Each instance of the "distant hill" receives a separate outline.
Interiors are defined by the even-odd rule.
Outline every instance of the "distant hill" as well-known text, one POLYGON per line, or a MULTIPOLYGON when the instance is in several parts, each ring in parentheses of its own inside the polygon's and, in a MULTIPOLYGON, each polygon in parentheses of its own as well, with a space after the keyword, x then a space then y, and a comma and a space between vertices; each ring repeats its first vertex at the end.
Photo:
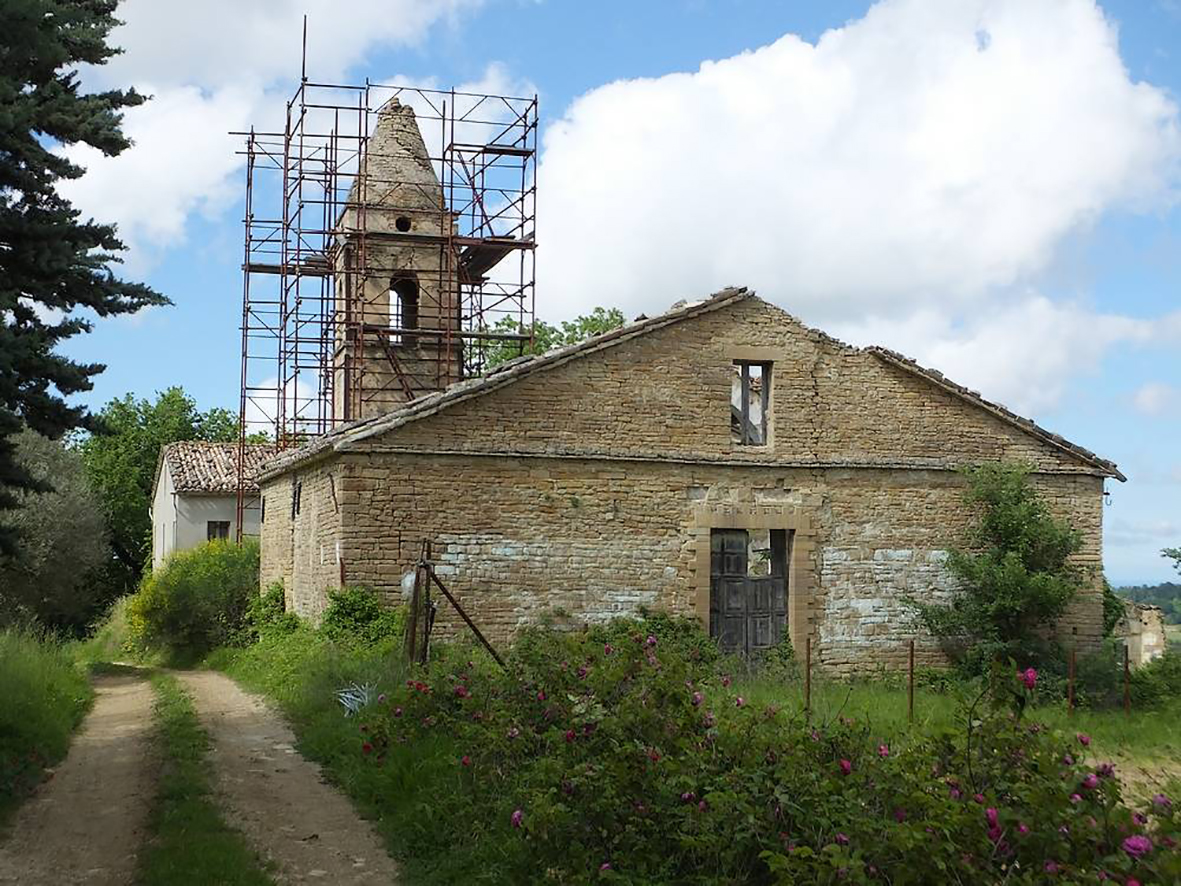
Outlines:
POLYGON ((1181 624, 1181 585, 1170 581, 1155 585, 1126 586, 1115 589, 1117 594, 1133 601, 1158 606, 1164 611, 1165 620, 1170 623, 1181 624))

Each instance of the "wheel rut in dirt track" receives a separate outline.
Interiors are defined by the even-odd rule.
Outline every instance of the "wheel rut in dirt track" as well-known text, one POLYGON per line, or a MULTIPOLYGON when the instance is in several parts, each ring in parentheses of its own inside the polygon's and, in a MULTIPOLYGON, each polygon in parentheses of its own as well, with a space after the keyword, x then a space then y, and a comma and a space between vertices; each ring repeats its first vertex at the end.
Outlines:
POLYGON ((0 885, 53 886, 80 884, 91 886, 123 886, 133 881, 138 851, 143 843, 147 816, 153 798, 157 768, 152 750, 152 690, 144 675, 101 676, 94 681, 96 700, 65 760, 46 784, 19 810, 10 834, 0 842, 0 885))
POLYGON ((212 671, 176 673, 192 696, 201 724, 212 740, 210 759, 219 803, 228 822, 242 831, 258 853, 278 864, 277 879, 284 883, 391 884, 397 881, 397 869, 370 823, 360 818, 350 803, 336 788, 326 783, 318 767, 305 759, 294 749, 296 738, 284 721, 258 698, 247 693, 228 678, 212 671))

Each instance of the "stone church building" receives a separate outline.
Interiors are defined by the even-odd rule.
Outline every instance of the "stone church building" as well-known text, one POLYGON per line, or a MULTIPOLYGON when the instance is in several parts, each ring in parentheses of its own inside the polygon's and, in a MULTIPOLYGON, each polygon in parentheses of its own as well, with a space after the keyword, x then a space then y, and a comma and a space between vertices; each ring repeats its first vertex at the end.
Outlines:
MULTIPOLYGON (((816 659, 831 670, 903 662, 915 628, 902 601, 907 595, 935 601, 952 589, 945 551, 960 540, 969 521, 959 468, 986 460, 1022 460, 1035 466, 1034 480, 1057 512, 1082 532, 1081 563, 1100 567, 1104 480, 1123 477, 1114 465, 889 350, 848 346, 809 327, 745 289, 732 288, 567 348, 507 362, 481 377, 433 384, 428 370, 411 373, 414 385, 374 385, 379 397, 337 386, 335 395, 355 420, 270 460, 260 473, 262 583, 283 580, 291 610, 315 619, 327 603, 327 591, 344 583, 370 585, 393 601, 428 540, 440 575, 488 637, 503 643, 520 627, 553 617, 593 623, 649 607, 697 617, 730 649, 746 652, 775 645, 785 634, 799 651, 811 637, 816 659)), ((455 369, 438 344, 456 321, 455 296, 432 251, 414 238, 450 223, 411 112, 393 103, 382 110, 373 138, 402 187, 372 194, 356 188, 338 225, 348 274, 359 204, 389 264, 363 283, 361 305, 341 305, 391 329, 387 353, 376 354, 362 343, 337 341, 334 367, 353 362, 455 369)), ((1084 648, 1100 640, 1103 618, 1098 571, 1094 586, 1076 600, 1059 630, 1084 648)), ((937 645, 919 637, 922 658, 935 660, 937 645)), ((439 626, 450 630, 458 621, 444 606, 439 626)))
MULTIPOLYGON (((326 603, 326 590, 345 582, 369 585, 393 598, 429 539, 441 574, 485 633, 504 642, 517 629, 555 612, 591 622, 652 607, 698 617, 732 649, 772 645, 785 631, 798 650, 810 635, 820 663, 836 669, 900 660, 912 635, 902 597, 936 599, 952 586, 943 561, 969 522, 957 468, 989 459, 1023 460, 1036 466, 1035 481, 1057 513, 1070 519, 1084 536, 1081 562, 1100 567, 1103 481, 1123 478, 1114 465, 888 350, 853 348, 812 329, 744 289, 730 289, 570 347, 515 361, 312 441, 273 460, 263 471, 262 581, 284 580, 291 609, 314 618, 326 603)), ((1078 598, 1060 630, 1090 646, 1103 632, 1099 584, 1078 598)))

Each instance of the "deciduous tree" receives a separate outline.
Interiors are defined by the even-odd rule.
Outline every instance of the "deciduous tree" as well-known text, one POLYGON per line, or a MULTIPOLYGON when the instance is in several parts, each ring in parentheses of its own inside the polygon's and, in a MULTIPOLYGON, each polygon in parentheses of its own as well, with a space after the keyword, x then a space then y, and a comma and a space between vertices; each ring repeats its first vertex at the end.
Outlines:
POLYGON ((133 589, 138 581, 151 550, 150 497, 161 447, 172 442, 190 440, 232 442, 238 439, 238 421, 225 409, 215 408, 205 412, 199 411, 194 400, 177 386, 158 394, 154 402, 128 395, 107 404, 98 417, 98 431, 82 441, 80 447, 90 482, 101 498, 110 532, 114 557, 107 570, 103 581, 112 597, 133 589))
POLYGON ((79 453, 27 429, 13 437, 18 464, 35 481, 53 489, 46 491, 18 491, 18 508, 0 516, 0 525, 19 531, 22 541, 18 553, 0 563, 0 621, 27 614, 45 626, 71 633, 83 630, 106 603, 93 580, 94 572, 106 563, 109 553, 107 529, 101 504, 88 482, 79 453))

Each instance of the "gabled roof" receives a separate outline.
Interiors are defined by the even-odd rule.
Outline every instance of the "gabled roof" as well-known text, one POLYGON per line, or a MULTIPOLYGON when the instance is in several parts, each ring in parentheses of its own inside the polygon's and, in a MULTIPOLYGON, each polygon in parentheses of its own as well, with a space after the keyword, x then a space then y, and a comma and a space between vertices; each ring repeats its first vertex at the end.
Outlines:
POLYGON ((887 363, 896 366, 925 380, 968 403, 982 409, 1007 423, 1053 447, 1065 452, 1100 469, 1107 475, 1124 482, 1127 478, 1118 469, 1114 462, 1101 458, 1091 451, 1079 446, 994 402, 986 399, 979 393, 952 381, 936 370, 923 367, 913 360, 899 353, 880 346, 873 346, 865 349, 887 363))
MULTIPOLYGON (((193 494, 235 494, 238 487, 238 443, 219 443, 200 441, 183 441, 167 444, 161 448, 153 491, 153 497, 164 463, 168 466, 175 492, 193 494)), ((248 491, 258 491, 257 481, 261 465, 279 452, 278 447, 272 444, 247 444, 245 448, 244 488, 248 491)))
MULTIPOLYGON (((325 452, 345 450, 356 444, 468 400, 490 393, 533 373, 553 368, 690 318, 714 311, 756 296, 745 287, 729 287, 699 301, 677 303, 668 311, 650 318, 645 317, 577 344, 557 348, 540 355, 519 357, 501 364, 485 375, 453 384, 443 390, 426 395, 388 413, 350 423, 295 448, 287 450, 265 464, 257 478, 265 480, 325 452)), ((1125 480, 1114 464, 1054 434, 998 405, 897 353, 881 347, 857 348, 807 326, 785 312, 781 312, 816 338, 852 353, 867 353, 916 375, 1026 433, 1097 468, 1105 475, 1125 480)))

